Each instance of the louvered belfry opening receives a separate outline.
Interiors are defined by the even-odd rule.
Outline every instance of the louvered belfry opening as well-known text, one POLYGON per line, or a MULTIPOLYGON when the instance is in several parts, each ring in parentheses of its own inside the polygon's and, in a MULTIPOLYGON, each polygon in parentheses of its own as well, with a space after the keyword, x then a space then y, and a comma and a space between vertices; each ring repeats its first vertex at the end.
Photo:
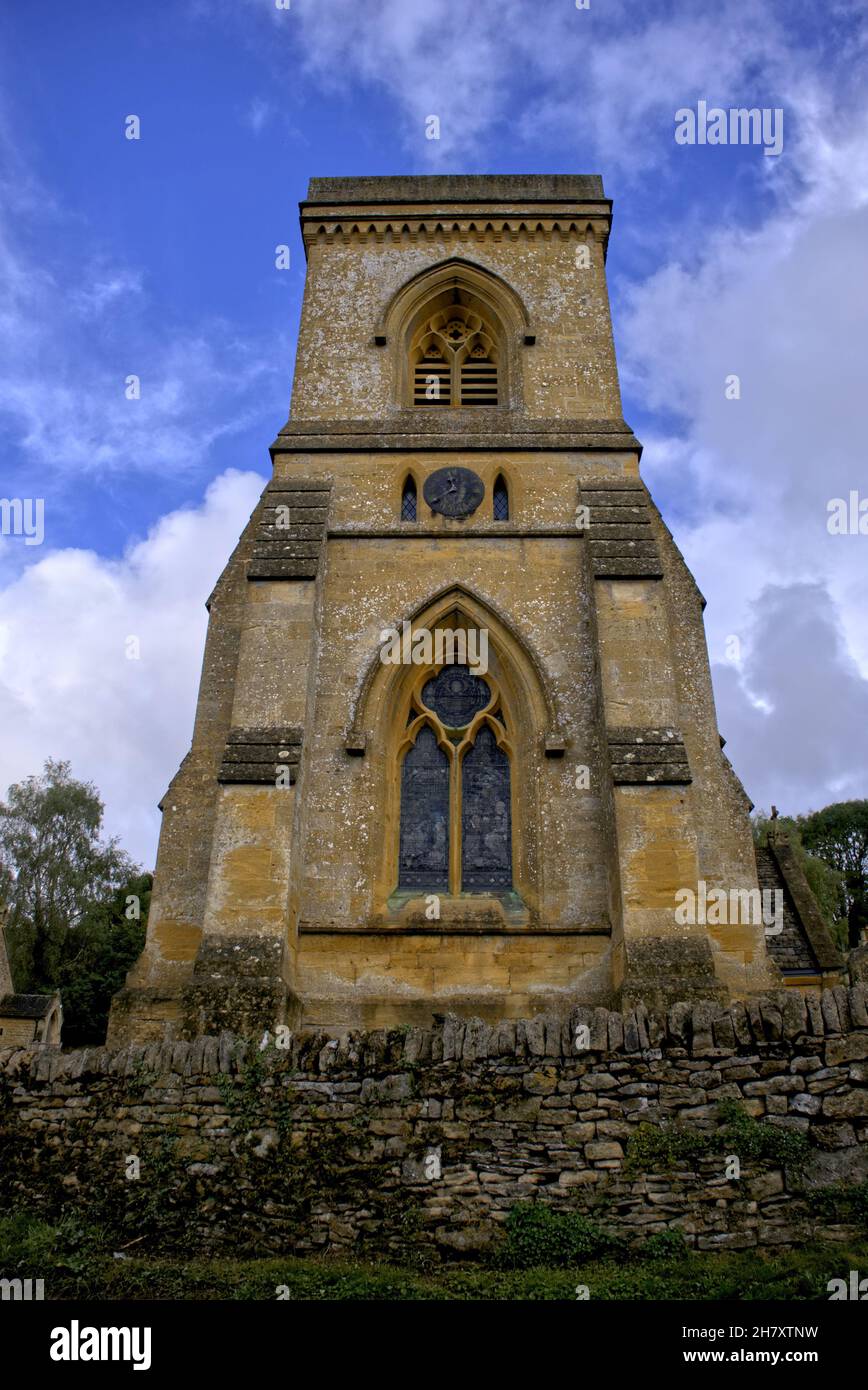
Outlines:
POLYGON ((452 403, 451 380, 451 365, 436 344, 430 344, 426 349, 422 359, 416 363, 414 374, 414 404, 425 406, 448 406, 452 403))
POLYGON ((413 522, 417 521, 417 490, 415 480, 409 475, 405 481, 402 493, 401 512, 401 520, 413 522))
POLYGON ((498 406, 500 393, 497 338, 495 330, 479 310, 478 301, 455 289, 448 300, 439 299, 437 308, 424 314, 418 324, 410 345, 413 406, 498 406))
POLYGON ((507 485, 502 475, 498 475, 493 489, 493 520, 498 521, 509 521, 509 497, 507 485))
POLYGON ((460 392, 462 405, 498 405, 498 393, 497 364, 492 360, 484 343, 480 340, 471 347, 460 368, 460 392))

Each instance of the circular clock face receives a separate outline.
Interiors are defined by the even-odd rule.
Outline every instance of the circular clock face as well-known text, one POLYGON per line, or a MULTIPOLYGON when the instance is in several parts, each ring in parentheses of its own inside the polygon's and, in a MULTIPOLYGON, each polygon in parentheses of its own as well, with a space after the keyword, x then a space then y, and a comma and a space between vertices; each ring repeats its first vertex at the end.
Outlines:
POLYGON ((423 495, 426 502, 435 513, 454 518, 467 517, 477 509, 483 499, 484 486, 480 477, 471 470, 460 467, 450 467, 437 470, 426 479, 423 489, 423 495))

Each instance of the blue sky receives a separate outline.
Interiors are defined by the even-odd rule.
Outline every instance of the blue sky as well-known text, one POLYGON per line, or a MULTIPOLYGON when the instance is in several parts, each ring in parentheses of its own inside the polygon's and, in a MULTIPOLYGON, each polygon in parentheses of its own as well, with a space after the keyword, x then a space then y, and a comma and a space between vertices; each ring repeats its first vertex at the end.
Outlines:
POLYGON ((600 172, 616 207, 608 267, 626 418, 645 443, 644 473, 704 592, 720 722, 735 766, 756 803, 796 812, 867 791, 868 631, 864 612, 867 537, 829 537, 825 503, 855 487, 868 496, 862 428, 868 299, 868 23, 861 0, 696 3, 593 0, 585 12, 569 0, 437 0, 293 0, 287 12, 268 0, 154 0, 145 5, 50 0, 0 11, 0 496, 46 498, 44 545, 0 536, 0 787, 64 755, 105 793, 109 826, 145 863, 152 861, 159 821, 155 807, 189 742, 204 627, 204 602, 269 471, 267 447, 287 416, 304 269, 296 212, 310 176, 415 172, 600 172), (701 99, 712 105, 782 108, 784 153, 768 159, 758 147, 676 146, 674 112, 701 99), (726 402, 720 382, 737 372, 743 397, 726 402), (291 269, 274 269, 277 244, 291 246, 291 269), (127 115, 141 117, 141 140, 123 138, 127 115), (440 116, 441 140, 425 140, 425 117, 440 116), (141 377, 141 400, 124 398, 128 374, 141 377), (140 660, 124 658, 127 635, 140 637, 140 660))

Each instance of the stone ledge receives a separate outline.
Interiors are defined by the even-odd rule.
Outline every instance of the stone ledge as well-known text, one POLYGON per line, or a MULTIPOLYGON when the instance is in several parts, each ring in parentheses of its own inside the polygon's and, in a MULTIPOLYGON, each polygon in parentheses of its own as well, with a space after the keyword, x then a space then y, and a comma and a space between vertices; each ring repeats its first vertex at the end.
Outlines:
POLYGON ((608 743, 614 783, 618 785, 687 785, 693 781, 681 733, 675 728, 643 728, 631 726, 608 729, 608 743))
POLYGON ((270 729, 232 729, 228 735, 217 779, 221 784, 248 784, 277 786, 280 769, 286 769, 286 780, 290 786, 295 783, 300 759, 303 730, 297 728, 277 727, 270 729))
POLYGON ((251 556, 247 568, 247 579, 312 579, 316 577, 325 534, 331 486, 328 482, 301 479, 288 481, 273 480, 266 489, 251 556), (283 521, 283 512, 288 512, 288 524, 277 524, 283 521))
MULTIPOLYGON (((506 408, 490 407, 427 413, 423 419, 418 412, 404 409, 384 420, 317 420, 289 419, 271 446, 272 455, 288 452, 330 452, 388 450, 406 452, 480 450, 489 453, 501 451, 590 450, 642 452, 640 443, 624 420, 528 418, 506 408)), ((292 487, 295 483, 275 481, 275 487, 292 487)), ((617 478, 605 486, 617 485, 617 478)))
POLYGON ((641 479, 621 479, 614 480, 588 480, 579 483, 579 502, 587 507, 589 513, 587 529, 592 572, 595 578, 663 578, 663 570, 656 539, 652 526, 648 493, 641 479))

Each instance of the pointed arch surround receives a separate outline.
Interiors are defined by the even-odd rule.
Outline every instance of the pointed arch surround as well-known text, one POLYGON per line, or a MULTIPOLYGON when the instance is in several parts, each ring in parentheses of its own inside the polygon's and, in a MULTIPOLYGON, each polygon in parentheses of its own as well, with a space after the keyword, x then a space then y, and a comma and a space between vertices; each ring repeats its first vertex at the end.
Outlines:
POLYGON ((392 630, 402 642, 401 657, 417 653, 419 659, 381 660, 382 646, 375 654, 358 696, 348 748, 364 748, 380 864, 374 871, 375 915, 385 922, 397 922, 402 903, 426 893, 446 894, 450 898, 505 896, 531 919, 539 902, 539 784, 546 738, 557 725, 556 711, 536 657, 501 615, 463 587, 453 586, 435 596, 392 630), (436 632, 452 634, 437 651, 436 632))
POLYGON ((375 341, 388 346, 392 356, 395 401, 401 406, 518 406, 521 402, 521 345, 535 341, 526 307, 516 291, 499 275, 463 258, 452 258, 418 273, 394 294, 375 329, 375 341))
MULTIPOLYGON (((560 739, 560 712, 541 660, 526 637, 518 633, 509 619, 492 604, 460 584, 453 584, 436 591, 409 613, 395 616, 395 631, 402 629, 405 622, 414 630, 459 621, 468 626, 486 629, 490 633, 489 652, 507 651, 511 653, 510 664, 520 679, 521 687, 529 709, 533 706, 534 719, 547 738, 560 739)), ((376 716, 378 689, 382 680, 384 666, 378 648, 373 650, 361 676, 353 702, 346 742, 347 748, 356 748, 364 744, 369 727, 376 716)))

